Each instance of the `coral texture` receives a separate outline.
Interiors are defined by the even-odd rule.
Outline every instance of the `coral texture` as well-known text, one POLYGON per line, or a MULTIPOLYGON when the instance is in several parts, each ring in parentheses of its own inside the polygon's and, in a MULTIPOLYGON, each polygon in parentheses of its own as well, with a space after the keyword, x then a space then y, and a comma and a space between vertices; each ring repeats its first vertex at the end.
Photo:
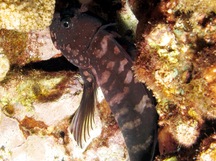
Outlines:
MULTIPOLYGON (((177 151, 178 145, 188 148, 199 143, 199 138, 204 137, 202 131, 207 121, 216 119, 216 92, 215 88, 216 83, 215 79, 216 73, 216 56, 215 52, 216 48, 215 44, 216 40, 216 4, 214 0, 210 1, 200 0, 195 2, 190 0, 168 1, 164 0, 157 4, 157 8, 152 8, 152 12, 149 17, 145 17, 149 24, 145 24, 145 28, 138 29, 144 25, 138 25, 137 35, 142 35, 142 39, 138 44, 140 54, 134 65, 134 69, 137 79, 145 83, 153 92, 158 102, 157 109, 159 116, 159 123, 160 127, 159 138, 159 145, 161 154, 171 153, 177 151), (165 140, 167 141, 168 147, 165 140)), ((191 160, 189 155, 183 159, 179 153, 179 159, 191 160)))
POLYGON ((12 0, 8 0, 0 2, 0 28, 2 28, 10 30, 15 30, 25 32, 29 32, 27 31, 34 30, 43 29, 49 26, 51 22, 53 13, 54 11, 55 4, 55 0, 21 0, 23 1, 18 0, 10 1, 12 0))
POLYGON ((8 59, 4 54, 0 54, 0 81, 2 81, 5 77, 10 68, 9 60, 8 59))
MULTIPOLYGON (((106 0, 102 1, 96 0, 79 0, 83 3, 95 14, 111 22, 121 22, 117 29, 121 32, 122 28, 135 31, 136 24, 134 16, 139 20, 136 31, 137 46, 140 54, 134 65, 134 71, 138 80, 146 84, 153 92, 157 100, 157 109, 159 116, 159 133, 158 137, 160 154, 158 152, 155 161, 186 161, 196 160, 206 161, 215 160, 215 130, 216 106, 216 0, 169 0, 106 0), (131 15, 128 4, 135 15, 131 15), (120 11, 119 6, 123 6, 120 11)), ((30 161, 41 160, 67 160, 127 160, 128 154, 121 134, 107 104, 103 101, 98 106, 96 117, 96 127, 93 131, 84 149, 79 148, 68 130, 71 115, 74 113, 79 104, 82 92, 81 81, 78 75, 67 71, 46 72, 22 69, 9 71, 10 67, 16 65, 22 67, 30 62, 40 61, 60 56, 60 52, 55 49, 50 39, 48 30, 38 31, 31 30, 44 29, 49 26, 54 10, 54 0, 29 1, 9 0, 0 1, 0 110, 0 160, 26 160, 30 161)), ((67 6, 69 2, 78 4, 76 0, 57 0, 57 11, 61 10, 61 6, 67 6)), ((51 64, 52 68, 62 64, 51 64)), ((65 70, 67 64, 63 64, 65 70)))
POLYGON ((16 70, 8 73, 7 79, 6 79, 0 83, 0 139, 0 160, 23 161, 35 161, 39 160, 54 161, 54 160, 58 161, 63 160, 68 161, 81 160, 79 161, 106 160, 126 160, 128 156, 123 137, 115 121, 111 114, 107 103, 103 101, 99 104, 94 117, 95 121, 94 128, 91 132, 83 148, 80 148, 75 141, 69 129, 71 115, 74 113, 79 105, 82 94, 82 81, 79 75, 73 72, 67 72, 63 71, 59 72, 47 72, 32 70, 16 70))

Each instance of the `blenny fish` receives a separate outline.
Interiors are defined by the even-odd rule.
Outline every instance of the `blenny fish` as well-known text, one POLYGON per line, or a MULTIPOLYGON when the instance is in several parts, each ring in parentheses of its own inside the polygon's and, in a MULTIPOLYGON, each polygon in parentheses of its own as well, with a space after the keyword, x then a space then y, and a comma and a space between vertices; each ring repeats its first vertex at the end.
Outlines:
POLYGON ((108 103, 123 135, 129 155, 130 161, 149 161, 153 160, 157 139, 157 115, 153 97, 144 84, 140 83, 135 80, 132 68, 133 62, 128 52, 117 40, 118 34, 114 31, 108 29, 110 25, 105 23, 101 19, 86 12, 80 12, 74 9, 66 9, 60 13, 55 13, 50 29, 51 37, 56 48, 60 49, 64 57, 75 66, 77 66, 84 82, 84 90, 80 105, 75 114, 72 120, 70 128, 75 140, 77 141, 78 145, 82 146, 82 142, 86 140, 86 136, 89 135, 89 129, 92 128, 92 123, 94 116, 94 112, 96 101, 95 95, 97 87, 100 87, 104 95, 105 99, 108 103))

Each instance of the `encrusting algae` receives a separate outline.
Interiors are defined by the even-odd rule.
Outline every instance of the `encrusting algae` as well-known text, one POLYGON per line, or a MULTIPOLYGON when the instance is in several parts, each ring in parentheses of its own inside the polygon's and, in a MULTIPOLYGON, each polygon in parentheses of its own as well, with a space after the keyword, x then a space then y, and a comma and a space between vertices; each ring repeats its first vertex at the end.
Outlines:
MULTIPOLYGON (((164 144, 168 144, 168 141, 176 143, 170 146, 176 147, 176 152, 179 145, 185 147, 190 147, 198 142, 198 138, 202 135, 200 131, 207 120, 216 119, 216 48, 215 44, 216 40, 216 3, 214 0, 210 1, 202 0, 196 2, 188 0, 181 0, 177 1, 161 1, 157 7, 157 11, 150 17, 144 33, 137 33, 143 35, 142 41, 138 43, 140 54, 134 65, 134 70, 136 74, 136 78, 147 85, 153 92, 158 102, 157 109, 159 116, 159 120, 160 130, 159 135, 164 132, 171 134, 173 140, 163 141, 164 144), (157 16, 157 12, 161 16, 157 16)), ((170 153, 168 145, 162 145, 159 137, 160 154, 170 153)))
POLYGON ((28 34, 26 33, 19 32, 12 30, 10 30, 0 29, 0 47, 2 50, 2 51, 7 57, 10 63, 11 64, 15 64, 22 65, 28 63, 26 62, 30 62, 30 59, 28 54, 24 54, 25 49, 27 44, 28 36, 28 34))
MULTIPOLYGON (((0 47, 1 55, 4 54, 8 60, 9 66, 16 64, 17 65, 22 66, 28 63, 39 59, 37 54, 31 55, 25 51, 27 46, 27 43, 29 39, 28 34, 29 31, 42 30, 48 27, 51 23, 54 11, 55 4, 55 0, 42 0, 44 1, 36 0, 21 0, 23 1, 18 0, 12 1, 10 0, 0 1, 0 47)), ((5 59, 0 59, 2 66, 1 70, 8 70, 5 64, 5 59)), ((0 78, 1 81, 4 78, 0 78)), ((2 76, 4 75, 6 74, 2 74, 2 76)))
POLYGON ((0 105, 3 109, 5 106, 10 107, 11 105, 20 104, 25 107, 30 111, 32 110, 33 106, 33 102, 37 101, 40 102, 48 102, 53 101, 59 99, 64 92, 68 92, 64 90, 66 90, 67 82, 71 81, 70 80, 70 75, 75 75, 72 73, 65 73, 65 74, 61 72, 55 73, 48 73, 40 71, 36 71, 32 70, 34 71, 11 71, 8 75, 5 80, 1 82, 0 91, 1 98, 0 99, 0 105))

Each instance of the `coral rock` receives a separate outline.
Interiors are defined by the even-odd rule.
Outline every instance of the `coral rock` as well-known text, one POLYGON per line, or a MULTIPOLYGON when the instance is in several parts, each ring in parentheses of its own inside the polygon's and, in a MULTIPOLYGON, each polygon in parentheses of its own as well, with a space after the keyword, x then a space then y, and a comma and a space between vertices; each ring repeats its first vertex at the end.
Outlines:
POLYGON ((52 19, 53 11, 54 13, 55 1, 53 0, 38 0, 30 1, 26 0, 22 1, 16 1, 18 0, 14 1, 6 1, 0 2, 0 28, 2 28, 10 30, 15 30, 25 32, 32 30, 44 29, 50 25, 52 19))

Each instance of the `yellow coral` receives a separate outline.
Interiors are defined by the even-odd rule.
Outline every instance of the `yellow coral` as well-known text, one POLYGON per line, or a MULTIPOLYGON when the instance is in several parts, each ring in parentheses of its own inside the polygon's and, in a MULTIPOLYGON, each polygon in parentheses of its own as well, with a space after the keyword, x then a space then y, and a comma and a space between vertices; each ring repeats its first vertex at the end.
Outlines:
POLYGON ((146 27, 148 30, 142 34, 144 38, 142 42, 139 42, 140 54, 133 67, 137 79, 145 84, 153 91, 154 95, 157 99, 157 111, 159 115, 159 125, 162 127, 166 126, 170 129, 169 131, 173 136, 178 144, 188 147, 192 146, 196 142, 197 138, 200 134, 200 129, 205 121, 205 119, 216 119, 216 113, 216 61, 215 52, 216 48, 215 44, 216 40, 215 34, 216 30, 215 26, 216 22, 215 14, 210 14, 211 11, 215 12, 216 7, 214 1, 199 0, 195 2, 187 0, 179 0, 178 3, 174 2, 177 6, 171 13, 177 13, 172 20, 172 23, 164 23, 164 21, 153 21, 146 27), (212 6, 205 6, 211 2, 212 6), (184 8, 180 6, 184 4, 184 8), (201 10, 197 9, 201 6, 201 10))
POLYGON ((0 28, 2 28, 10 30, 15 30, 25 32, 29 32, 27 31, 34 30, 43 29, 49 26, 51 22, 53 13, 54 11, 55 4, 55 0, 21 0, 23 1, 17 0, 13 1, 9 0, 1 2, 0 3, 0 28))
POLYGON ((180 10, 185 12, 194 11, 201 13, 207 13, 212 12, 210 11, 216 12, 216 0, 195 0, 197 1, 189 0, 179 0, 179 2, 177 8, 181 9, 180 10))

